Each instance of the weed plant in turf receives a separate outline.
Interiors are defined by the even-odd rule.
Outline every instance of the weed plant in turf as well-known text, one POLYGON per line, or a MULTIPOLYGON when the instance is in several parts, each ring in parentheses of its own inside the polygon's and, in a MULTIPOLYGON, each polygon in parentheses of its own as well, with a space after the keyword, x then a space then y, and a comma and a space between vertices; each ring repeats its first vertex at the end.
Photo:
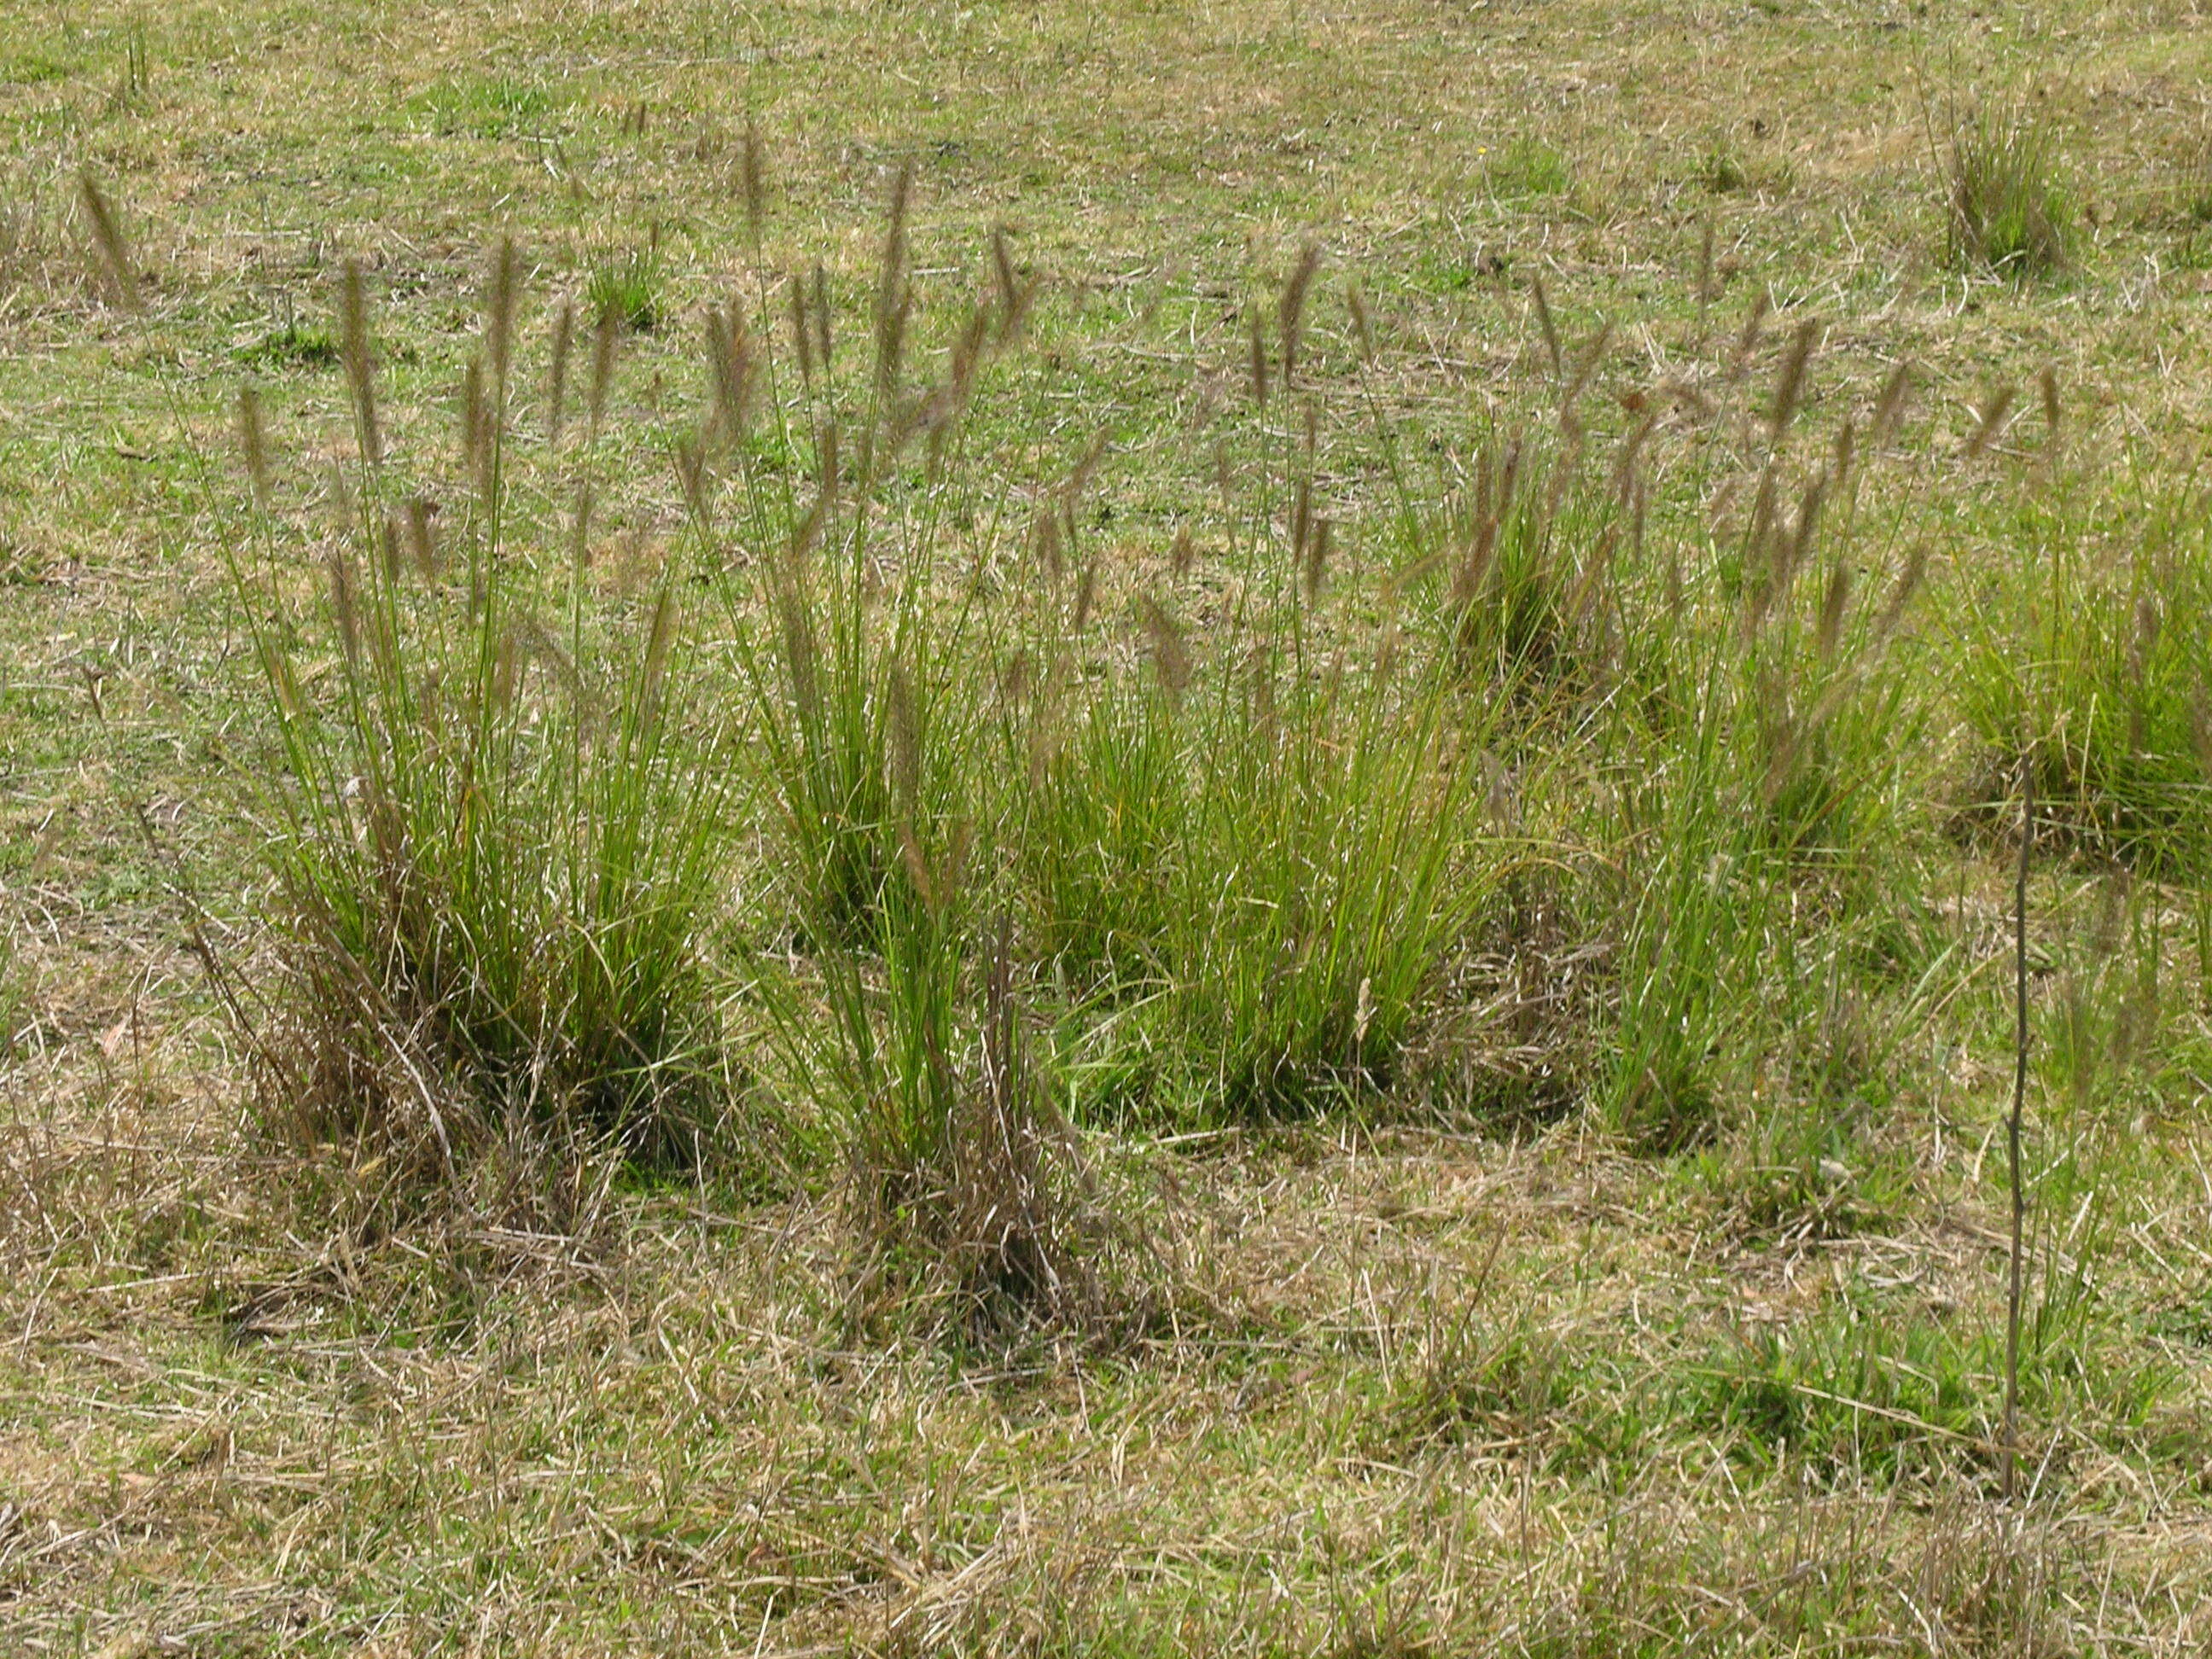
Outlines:
POLYGON ((2212 648, 2197 619, 2212 602, 2212 549, 2203 487, 2196 478, 2152 477, 2125 465, 2106 478, 2098 515, 2085 519, 2074 492, 2049 491, 2023 507, 2015 528, 2019 558, 1984 573, 1959 621, 1961 710, 1984 748, 1984 793, 2006 793, 2024 754, 2033 766, 2042 832, 2154 872, 2199 872, 2212 853, 2212 648))
POLYGON ((1509 140, 1489 156, 1485 169, 1485 179, 1492 191, 1503 199, 1516 203, 1567 195, 1575 181, 1568 159, 1557 149, 1534 135, 1520 134, 1509 140))
POLYGON ((1012 796, 983 756, 991 636, 979 592, 998 533, 993 469, 964 444, 966 407, 994 363, 1017 339, 1033 294, 998 246, 994 285, 969 307, 933 385, 910 384, 914 311, 906 237, 910 180, 901 176, 876 276, 872 360, 848 378, 833 348, 829 281, 821 270, 787 283, 796 376, 776 379, 767 317, 757 332, 736 306, 711 313, 708 326, 712 412, 678 461, 697 536, 716 563, 754 734, 754 775, 772 816, 777 880, 759 927, 787 940, 800 971, 778 971, 764 952, 763 981, 789 1073, 813 1108, 826 1108, 850 1164, 860 1221, 902 1282, 950 1293, 964 1319, 1069 1316, 1087 1298, 1081 1170, 1044 1058, 1030 1040, 1000 873, 1012 796), (775 453, 801 463, 768 468, 750 439, 757 417, 775 453))
POLYGON ((447 495, 386 453, 364 276, 348 267, 339 331, 354 417, 355 465, 335 482, 345 517, 308 599, 286 556, 270 440, 251 392, 240 403, 258 537, 230 550, 232 577, 266 689, 277 761, 254 805, 267 821, 278 915, 278 976, 265 1000, 233 979, 272 1127, 302 1146, 333 1145, 380 1172, 351 1183, 351 1197, 380 1218, 440 1194, 562 1219, 582 1204, 602 1150, 648 1161, 690 1160, 723 1129, 730 1079, 702 937, 716 908, 734 810, 725 734, 696 700, 693 635, 672 578, 633 599, 603 598, 589 562, 588 488, 567 532, 514 520, 507 479, 520 295, 517 251, 503 242, 493 262, 484 337, 463 387, 462 486, 447 495))
POLYGON ((2008 108, 1984 108, 1954 121, 1942 158, 1946 193, 1946 246, 1951 263, 1963 270, 1991 271, 2020 282, 2054 275, 2071 263, 2079 218, 2073 196, 2061 173, 2057 135, 2047 113, 2023 100, 2008 108))
POLYGON ((296 368, 322 368, 337 366, 341 359, 336 333, 326 325, 303 324, 295 319, 270 330, 257 340, 237 349, 233 356, 246 368, 264 372, 296 368))
MULTIPOLYGON (((1166 590, 1115 595, 1137 623, 1133 655, 1093 632, 1103 584, 1094 565, 1072 575, 1073 597, 1030 651, 1044 668, 1009 747, 1033 773, 1021 872, 1030 915, 1055 974, 1097 1015, 1085 1044, 1102 1105, 1186 1121, 1264 1115, 1344 1102, 1386 1086, 1449 956, 1488 893, 1492 875, 1473 822, 1473 778, 1490 713, 1459 701, 1449 659, 1405 635, 1403 580, 1377 595, 1334 569, 1337 527, 1324 508, 1317 454, 1320 408, 1307 400, 1262 449, 1267 459, 1233 491, 1219 560, 1233 593, 1226 617, 1198 638, 1166 590)), ((1253 331, 1250 390, 1264 433, 1271 387, 1292 384, 1316 257, 1309 251, 1277 298, 1273 341, 1253 331)), ((1186 532, 1170 550, 1170 570, 1186 571, 1196 555, 1186 532)))
POLYGON ((1433 665, 1397 668, 1338 646, 1319 662, 1317 641, 1229 633, 1202 666, 1181 664, 1181 627, 1149 600, 1155 665, 1149 682, 1097 684, 1064 713, 1043 698, 1038 718, 1070 727, 1041 763, 1024 846, 1029 902, 1054 969, 1099 1013, 1090 1056, 1109 1104, 1196 1121, 1309 1109, 1383 1085, 1455 940, 1486 892, 1487 878, 1468 838, 1470 751, 1445 725, 1444 678, 1433 665))
POLYGON ((659 327, 665 313, 662 261, 657 235, 647 246, 605 254, 590 267, 582 295, 588 312, 596 316, 613 318, 623 330, 647 334, 659 327))

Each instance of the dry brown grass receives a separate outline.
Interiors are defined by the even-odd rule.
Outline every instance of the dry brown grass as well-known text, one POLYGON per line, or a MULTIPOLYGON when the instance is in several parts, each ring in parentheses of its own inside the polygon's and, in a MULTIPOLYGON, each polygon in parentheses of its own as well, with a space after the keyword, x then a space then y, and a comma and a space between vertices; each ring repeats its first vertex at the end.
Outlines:
POLYGON ((1771 1255, 1741 1253, 1676 1208, 1651 1170, 1558 1133, 1517 1146, 1431 1133, 1304 1133, 1146 1158, 1171 1169, 1187 1296, 1138 1348, 1108 1364, 1048 1341, 959 1364, 939 1348, 854 1341, 837 1210, 815 1201, 729 1215, 703 1193, 625 1200, 617 1251, 582 1257, 558 1240, 487 1233, 464 1268, 394 1249, 313 1260, 270 1228, 269 1188, 195 1113, 135 1088, 100 1103, 101 1133, 55 1127, 13 1149, 1 1567, 17 1638, 95 1650, 126 1642, 401 1653, 470 1641, 501 1651, 1211 1651, 1643 1650, 1650 1642, 1781 1652, 1816 1632, 1919 1651, 2190 1652, 2202 1645, 2212 1540, 2193 1501, 2070 1431, 2033 1448, 2033 1497, 2016 1512, 1995 1510, 1971 1465, 1869 1495, 1784 1468, 1759 1478, 1694 1438, 1607 1463, 1607 1426, 1703 1332, 1790 1319, 1853 1278, 1913 1285, 1922 1297, 1990 1306, 1995 1215, 1771 1255), (1518 1333, 1524 1363, 1445 1419, 1405 1418, 1474 1354, 1518 1333))

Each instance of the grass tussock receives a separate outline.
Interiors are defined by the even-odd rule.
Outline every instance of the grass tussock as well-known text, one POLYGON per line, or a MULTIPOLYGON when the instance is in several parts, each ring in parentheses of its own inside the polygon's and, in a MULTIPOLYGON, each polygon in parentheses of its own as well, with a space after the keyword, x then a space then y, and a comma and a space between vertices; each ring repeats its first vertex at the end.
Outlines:
POLYGON ((2207 791, 2212 788, 2212 659, 2202 629, 2189 623, 2212 598, 2212 549, 2207 545, 2202 487, 2192 478, 2144 488, 2139 480, 2120 480, 2108 497, 2116 510, 2088 532, 2071 514, 2031 513, 2021 525, 2019 560, 1984 578, 1961 626, 1962 710, 1983 747, 1982 798, 2016 799, 2022 762, 2033 768, 2041 835, 2154 872, 2200 871, 2212 848, 2207 791))
POLYGON ((1957 122, 1943 155, 1946 196, 1946 247, 1952 264, 1963 270, 1990 271, 2021 282, 2063 272, 2072 262, 2078 234, 2078 211, 2061 168, 2058 136, 2049 116, 2024 103, 2008 110, 1985 109, 1957 122))
MULTIPOLYGON (((1093 441, 1040 485, 988 418, 994 387, 1030 373, 1020 343, 1036 294, 996 241, 973 297, 940 318, 917 307, 902 179, 871 283, 869 337, 840 354, 828 276, 798 271, 704 313, 702 412, 672 449, 690 540, 658 582, 612 593, 588 570, 590 489, 579 490, 561 565, 505 530, 514 267, 495 261, 483 350, 464 382, 457 510, 393 491, 363 307, 349 301, 340 326, 362 465, 316 613, 257 632, 287 766, 277 872, 293 915, 289 969, 313 1040, 263 1046, 320 1141, 402 1124, 413 1180, 456 1168, 450 1119, 574 1136, 648 1161, 702 1158, 738 1086, 721 1007, 775 1036, 757 1091, 778 1100, 782 1146, 735 1149, 743 1182, 768 1161, 842 1156, 872 1256, 979 1310, 1057 1319, 1093 1298, 1093 1246, 1108 1252, 1081 1136, 1106 1124, 1202 1128, 1420 1092, 1589 1106, 1631 1146, 1668 1155, 1802 1111, 1835 1131, 1781 1137, 1786 1178, 1751 1180, 1747 1226, 1854 1225, 1819 1171, 1850 1161, 1893 1022, 1869 1021, 1857 975, 1911 971, 1923 940, 1889 904, 1887 877, 1915 855, 1915 732, 1932 716, 1899 654, 1923 573, 1861 516, 1877 445, 1800 440, 1820 362, 1810 322, 1775 346, 1771 392, 1747 373, 1765 320, 1756 307, 1713 400, 1664 386, 1596 402, 1609 331, 1571 350, 1534 288, 1554 395, 1503 415, 1419 485, 1387 427, 1353 435, 1394 495, 1361 526, 1333 498, 1333 435, 1304 345, 1318 255, 1308 252, 1243 342, 1256 462, 1222 486, 1205 543, 1186 526, 1148 567, 1107 559, 1080 510, 1111 454, 1093 441), (1683 457, 1724 469, 1702 524, 1666 507, 1656 435, 1669 421, 1703 438, 1683 457), (678 594, 703 585, 720 605, 685 618, 678 594), (1504 1058, 1503 1070, 1443 1054, 1470 1042, 1504 1058)), ((546 377, 554 448, 586 465, 602 441, 621 319, 605 308, 586 343, 571 307, 555 318, 546 377), (564 449, 561 422, 589 346, 583 435, 564 449)), ((1900 373, 1863 417, 1884 443, 1903 417, 1900 373)), ((248 459, 265 495, 266 445, 248 420, 248 459)), ((240 586, 285 598, 272 569, 240 586)))
MULTIPOLYGON (((519 528, 509 520, 507 389, 518 329, 515 254, 504 244, 495 258, 485 340, 464 386, 459 489, 402 491, 380 433, 368 307, 359 271, 349 271, 340 332, 354 408, 357 465, 342 483, 346 519, 308 592, 265 541, 234 550, 232 572, 266 689, 277 763, 257 805, 268 823, 282 965, 266 1010, 248 1021, 266 1111, 297 1144, 342 1147, 371 1206, 404 1206, 428 1189, 469 1190, 480 1166, 522 1194, 574 1199, 590 1150, 656 1162, 688 1161, 722 1132, 731 1078, 702 950, 732 825, 724 736, 695 698, 693 629, 672 580, 610 600, 598 591, 587 522, 519 528)), ((256 398, 240 401, 243 445, 258 491, 265 496, 275 465, 256 398)))
POLYGON ((1118 1103, 1201 1119, 1303 1109, 1386 1086, 1445 959, 1488 884, 1469 830, 1469 758, 1443 729, 1441 682, 1391 682, 1366 660, 1299 672, 1293 650, 1251 647, 1240 660, 1208 663, 1180 693, 1158 684, 1096 691, 1076 712, 1063 746, 1042 763, 1025 872, 1038 934, 1057 972, 1109 1011, 1100 1032, 1103 1089, 1118 1103))
POLYGON ((896 190, 876 286, 872 356, 849 378, 833 351, 829 288, 821 272, 789 280, 793 395, 756 411, 754 388, 778 384, 772 321, 750 324, 734 307, 708 319, 711 411, 682 465, 696 535, 729 568, 720 587, 755 736, 751 780, 768 811, 782 874, 756 926, 793 947, 794 963, 767 968, 764 981, 790 1073, 831 1118, 865 1234, 899 1281, 947 1296, 963 1323, 1080 1317, 1097 1309, 1089 1246, 1100 1229, 1048 1053, 1030 1031, 1004 875, 1015 798, 984 755, 988 704, 973 678, 986 634, 973 586, 994 555, 988 461, 965 454, 962 424, 980 384, 1018 337, 1032 295, 1004 259, 938 362, 911 364, 906 179, 896 190), (775 451, 805 460, 772 471, 755 465, 750 427, 757 411, 775 451))
POLYGON ((613 318, 621 328, 634 333, 651 333, 659 327, 667 312, 662 258, 657 236, 647 246, 605 254, 593 262, 586 274, 583 291, 584 306, 591 316, 613 318))

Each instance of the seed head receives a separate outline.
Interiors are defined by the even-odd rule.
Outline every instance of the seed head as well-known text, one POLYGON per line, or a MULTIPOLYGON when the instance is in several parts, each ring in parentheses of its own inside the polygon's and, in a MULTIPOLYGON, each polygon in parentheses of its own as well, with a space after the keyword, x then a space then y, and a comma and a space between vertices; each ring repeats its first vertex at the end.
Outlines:
POLYGON ((714 433, 720 442, 733 442, 741 437, 750 420, 758 368, 759 351, 738 303, 734 300, 726 309, 710 309, 707 319, 707 347, 709 356, 714 433))
POLYGON ((1304 568, 1306 595, 1309 604, 1317 600, 1326 574, 1332 549, 1333 525, 1329 520, 1322 518, 1316 520, 1309 538, 1304 568))
POLYGON ((803 386, 811 389, 814 374, 813 343, 805 287, 794 277, 789 285, 792 331, 803 386))
POLYGON ((1348 289, 1348 304, 1361 356, 1364 362, 1372 362, 1376 356, 1376 346, 1370 313, 1360 289, 1355 283, 1348 289))
POLYGON ((357 660, 360 648, 360 623, 356 597, 356 583, 351 560, 341 549, 333 548, 325 559, 333 611, 349 662, 357 660))
POLYGON ((908 273, 908 222, 913 175, 911 161, 902 163, 894 181, 887 230, 881 259, 875 314, 877 363, 876 375, 878 392, 887 394, 898 384, 913 298, 908 273))
POLYGON ((1786 586, 1803 567, 1810 553, 1820 514, 1825 501, 1827 482, 1825 475, 1813 479, 1802 494, 1783 575, 1786 586))
POLYGON ((1139 601, 1140 617, 1150 646, 1154 669, 1163 687, 1172 696, 1180 696, 1190 683, 1192 666, 1182 629, 1158 600, 1147 595, 1139 601))
POLYGON ((520 280, 519 248, 512 236, 502 236, 495 247, 491 264, 487 304, 485 337, 494 394, 502 403, 508 381, 520 280))
POLYGON ((1764 327, 1771 303, 1771 294, 1763 287, 1753 295, 1744 326, 1736 342, 1735 373, 1740 374, 1763 338, 1764 327))
POLYGON ((341 314, 341 353, 354 405, 357 439, 364 462, 372 466, 380 464, 383 452, 374 391, 364 278, 358 260, 348 259, 343 269, 341 314))
POLYGON ((1303 248, 1298 262, 1285 283, 1278 302, 1278 320, 1283 368, 1283 381, 1287 388, 1293 381, 1302 337, 1303 315, 1310 284, 1320 265, 1321 253, 1318 244, 1310 242, 1303 248))
POLYGON ((1820 329, 1817 320, 1808 319, 1800 325, 1784 358, 1770 418, 1770 439, 1778 442, 1795 418, 1803 394, 1808 367, 1820 329))
POLYGON ((757 246, 760 240, 766 208, 765 156, 754 118, 748 115, 741 155, 741 177, 749 234, 757 246))
POLYGON ((592 371, 587 398, 587 440, 595 441, 599 433, 614 372, 621 319, 617 308, 611 304, 602 308, 595 325, 592 371))
POLYGON ((1071 631, 1079 634, 1087 627, 1095 599, 1098 562, 1095 558, 1085 563, 1079 577, 1071 623, 1071 631))
POLYGON ((832 364, 832 308, 826 273, 822 264, 817 264, 812 272, 813 305, 816 334, 816 357, 818 368, 825 377, 830 374, 832 364))
POLYGON ((702 447, 697 441, 687 436, 678 441, 673 458, 679 481, 694 521, 704 532, 711 523, 707 492, 707 465, 702 447))
POLYGON ((1839 647, 1851 580, 1848 563, 1839 558, 1836 561, 1823 600, 1818 625, 1817 647, 1822 660, 1833 660, 1839 647))
POLYGON ((1923 579, 1927 557, 1926 546, 1921 545, 1914 548, 1875 626, 1875 635, 1877 640, 1886 640, 1894 629, 1923 579))
POLYGON ((2016 389, 2008 386, 2000 389, 1987 398, 1978 414, 1977 426, 1968 441, 1964 454, 1969 461, 1977 459, 2001 437, 2008 423, 2007 418, 2016 396, 2016 389))
POLYGON ((405 502, 404 512, 406 539, 410 556, 417 571, 426 582, 436 576, 438 562, 433 520, 436 511, 434 504, 419 495, 405 502))
POLYGON ((1887 445, 1894 436, 1905 412, 1911 389, 1911 367, 1909 362, 1899 362, 1891 373, 1878 399, 1869 428, 1869 443, 1878 450, 1887 445))
POLYGON ((564 301, 556 313, 552 344, 548 390, 548 442, 552 450, 558 451, 565 416, 565 404, 568 364, 574 344, 574 313, 573 302, 564 301))
POLYGON ((1559 333, 1548 301, 1547 291, 1540 276, 1531 276, 1532 297, 1540 331, 1545 343, 1554 380, 1563 380, 1565 370, 1564 356, 1559 333))
POLYGON ((134 312, 141 308, 138 284, 117 214, 90 171, 80 174, 79 196, 91 225, 94 244, 105 272, 122 307, 134 312))
POLYGON ((238 419, 241 448, 257 505, 266 509, 270 487, 270 471, 263 406, 256 388, 242 385, 238 394, 238 419))
POLYGON ((911 821, 918 808, 921 767, 921 737, 911 687, 903 663, 894 666, 889 686, 890 761, 895 803, 902 816, 911 821))
POLYGON ((817 509, 823 503, 834 502, 839 495, 843 477, 840 457, 841 426, 834 417, 823 423, 817 443, 817 509))

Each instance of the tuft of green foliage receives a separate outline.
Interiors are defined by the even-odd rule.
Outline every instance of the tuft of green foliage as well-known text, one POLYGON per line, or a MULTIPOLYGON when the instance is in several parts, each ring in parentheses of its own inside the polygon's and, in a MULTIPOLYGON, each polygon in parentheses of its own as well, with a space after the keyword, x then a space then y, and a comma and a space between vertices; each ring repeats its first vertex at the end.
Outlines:
POLYGON ((665 314, 661 258, 656 243, 642 248, 632 248, 605 256, 593 264, 586 277, 583 297, 587 311, 597 317, 612 317, 623 328, 635 333, 650 333, 659 328, 665 314))
POLYGON ((337 336, 329 325, 293 320, 270 331, 258 339, 236 349, 232 356, 246 367, 266 369, 319 368, 335 366, 341 361, 337 336))
POLYGON ((1487 158, 1484 177, 1492 192, 1504 200, 1519 202, 1564 196, 1573 188, 1573 173, 1567 157, 1559 149, 1530 134, 1516 135, 1487 158))
POLYGON ((1692 1410, 1717 1430, 1732 1433, 1735 1455, 1754 1464, 1790 1459, 1827 1482, 1895 1481, 1960 1456, 1986 1459, 1996 1442, 1997 1401, 1991 1382, 1996 1370, 1988 1340, 1922 1319, 1869 1316, 1847 1304, 1826 1316, 1741 1334, 1714 1357, 1692 1410))
POLYGON ((1486 894, 1487 873, 1468 841, 1469 746, 1447 732, 1443 678, 1408 668, 1405 680, 1337 658, 1316 666, 1284 641, 1235 647, 1233 641, 1184 685, 1099 686, 1073 715, 1076 728, 1041 766, 1024 828, 1025 881, 1038 937, 1058 973, 1116 1014, 1103 1032, 1121 1047, 1123 1096, 1201 1118, 1301 1109, 1386 1085, 1448 952, 1486 894))
POLYGON ((539 131, 562 107, 555 90, 543 83, 505 76, 446 79, 432 84, 410 102, 429 117, 434 131, 441 135, 465 135, 485 141, 526 137, 539 131))
POLYGON ((2212 537, 2208 537, 2204 487, 2194 479, 2145 487, 2141 479, 2120 479, 2109 497, 2118 511, 2090 530, 2056 504, 2022 515, 2020 559, 1985 572, 1960 616, 1960 706, 1984 747, 1990 793, 2015 799, 2022 757, 2033 767, 2040 831, 2155 872, 2200 872, 2212 851, 2212 641, 2191 621, 2212 604, 2212 537))
POLYGON ((2056 274, 2071 264, 2079 220, 2073 197, 2058 168, 2058 137, 2049 119, 2024 105, 2005 113, 1984 110, 1960 122, 1951 135, 1946 161, 1947 250, 1951 264, 1961 269, 1990 270, 2018 281, 2056 274))
MULTIPOLYGON (((465 1188, 488 1159, 533 1204, 576 1200, 584 1152, 602 1147, 654 1163, 691 1159, 726 1116, 729 1080, 702 938, 715 912, 733 808, 723 735, 696 701, 692 638, 672 578, 636 599, 603 600, 584 562, 587 526, 531 545, 507 520, 506 399, 517 303, 515 254, 501 246, 483 353, 468 374, 463 451, 473 479, 465 513, 441 513, 423 493, 399 499, 381 435, 360 272, 349 269, 341 331, 360 456, 346 536, 326 556, 319 595, 307 605, 286 576, 268 515, 261 556, 234 550, 231 572, 265 686, 279 762, 257 804, 270 822, 282 970, 270 1016, 252 1030, 274 1126, 304 1145, 336 1144, 384 1171, 363 1196, 410 1203, 425 1189, 465 1188)), ((256 399, 240 403, 248 461, 264 500, 270 466, 256 399)))
POLYGON ((1698 157, 1693 172, 1696 181, 1704 188, 1713 194, 1731 194, 1748 189, 1752 183, 1751 172, 1735 146, 1724 138, 1716 139, 1698 157))

